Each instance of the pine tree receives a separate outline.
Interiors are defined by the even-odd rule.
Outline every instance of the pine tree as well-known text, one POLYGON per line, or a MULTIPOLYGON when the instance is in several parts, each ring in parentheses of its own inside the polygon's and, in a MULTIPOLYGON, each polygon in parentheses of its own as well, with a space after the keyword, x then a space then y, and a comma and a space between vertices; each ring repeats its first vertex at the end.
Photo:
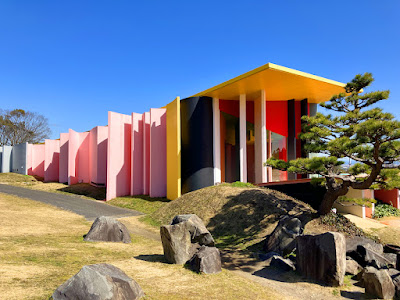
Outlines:
POLYGON ((362 91, 369 86, 374 80, 371 73, 366 73, 362 75, 356 75, 354 79, 345 85, 344 92, 334 96, 327 102, 319 105, 336 113, 334 115, 318 113, 313 117, 306 116, 302 118, 305 122, 300 138, 305 141, 305 151, 309 153, 319 153, 325 155, 311 158, 300 158, 287 162, 273 158, 268 159, 265 165, 281 170, 301 174, 318 174, 326 188, 326 192, 320 205, 319 214, 327 214, 331 209, 336 199, 341 196, 346 195, 349 189, 388 188, 400 186, 399 172, 400 150, 400 122, 394 119, 393 115, 385 112, 380 108, 371 106, 382 100, 388 99, 390 91, 377 91, 366 93, 362 91), (343 170, 344 158, 350 159, 356 162, 347 170, 343 170))

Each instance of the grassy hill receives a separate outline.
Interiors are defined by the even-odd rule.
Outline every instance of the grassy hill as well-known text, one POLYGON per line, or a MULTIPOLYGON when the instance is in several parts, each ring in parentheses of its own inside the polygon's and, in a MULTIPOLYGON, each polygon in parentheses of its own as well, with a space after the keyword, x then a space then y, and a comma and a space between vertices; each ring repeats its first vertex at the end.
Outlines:
POLYGON ((310 220, 315 212, 310 206, 283 193, 264 188, 250 187, 236 187, 230 184, 221 184, 221 185, 209 187, 188 193, 173 201, 167 203, 148 216, 157 224, 169 224, 174 216, 178 214, 188 214, 193 213, 199 216, 204 222, 217 241, 220 246, 230 246, 244 248, 248 247, 259 242, 274 229, 276 223, 282 215, 295 215, 306 222, 310 220))

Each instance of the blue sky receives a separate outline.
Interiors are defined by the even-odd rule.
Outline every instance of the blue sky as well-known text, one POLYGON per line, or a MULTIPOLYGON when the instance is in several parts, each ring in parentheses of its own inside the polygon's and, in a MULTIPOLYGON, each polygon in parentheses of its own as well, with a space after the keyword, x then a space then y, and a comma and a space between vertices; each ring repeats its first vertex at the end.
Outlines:
POLYGON ((52 138, 58 138, 60 132, 67 132, 69 128, 79 131, 86 131, 97 125, 106 125, 108 110, 127 114, 148 111, 150 107, 160 107, 173 100, 176 96, 187 97, 266 63, 270 62, 346 83, 358 73, 372 72, 376 80, 371 90, 391 89, 391 99, 380 105, 400 119, 400 1, 139 1, 22 1, 0 0, 0 108, 7 109, 20 108, 38 112, 48 117, 52 132, 52 138))

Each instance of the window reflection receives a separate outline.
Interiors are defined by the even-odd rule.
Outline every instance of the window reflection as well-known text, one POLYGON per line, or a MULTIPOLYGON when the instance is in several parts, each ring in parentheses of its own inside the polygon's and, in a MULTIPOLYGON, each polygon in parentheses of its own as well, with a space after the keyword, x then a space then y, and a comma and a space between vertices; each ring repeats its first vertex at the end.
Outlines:
MULTIPOLYGON (((267 156, 268 158, 272 157, 277 159, 281 159, 287 161, 287 138, 284 136, 271 131, 267 131, 267 156)), ((278 181, 287 180, 287 172, 274 169, 270 168, 270 172, 272 172, 272 181, 278 181)))

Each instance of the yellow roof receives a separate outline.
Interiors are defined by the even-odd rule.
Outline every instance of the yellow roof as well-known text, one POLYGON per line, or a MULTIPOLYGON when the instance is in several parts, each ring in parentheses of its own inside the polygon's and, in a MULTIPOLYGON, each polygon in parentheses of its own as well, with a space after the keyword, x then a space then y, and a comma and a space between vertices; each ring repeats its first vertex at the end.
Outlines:
POLYGON ((220 99, 234 100, 239 98, 239 94, 246 94, 248 100, 253 100, 260 96, 260 90, 264 89, 266 94, 266 100, 272 101, 287 100, 291 99, 300 100, 307 98, 310 103, 318 103, 327 101, 335 94, 343 92, 344 83, 339 82, 288 68, 270 63, 262 66, 218 85, 199 93, 193 96, 203 96, 216 97, 220 99))

